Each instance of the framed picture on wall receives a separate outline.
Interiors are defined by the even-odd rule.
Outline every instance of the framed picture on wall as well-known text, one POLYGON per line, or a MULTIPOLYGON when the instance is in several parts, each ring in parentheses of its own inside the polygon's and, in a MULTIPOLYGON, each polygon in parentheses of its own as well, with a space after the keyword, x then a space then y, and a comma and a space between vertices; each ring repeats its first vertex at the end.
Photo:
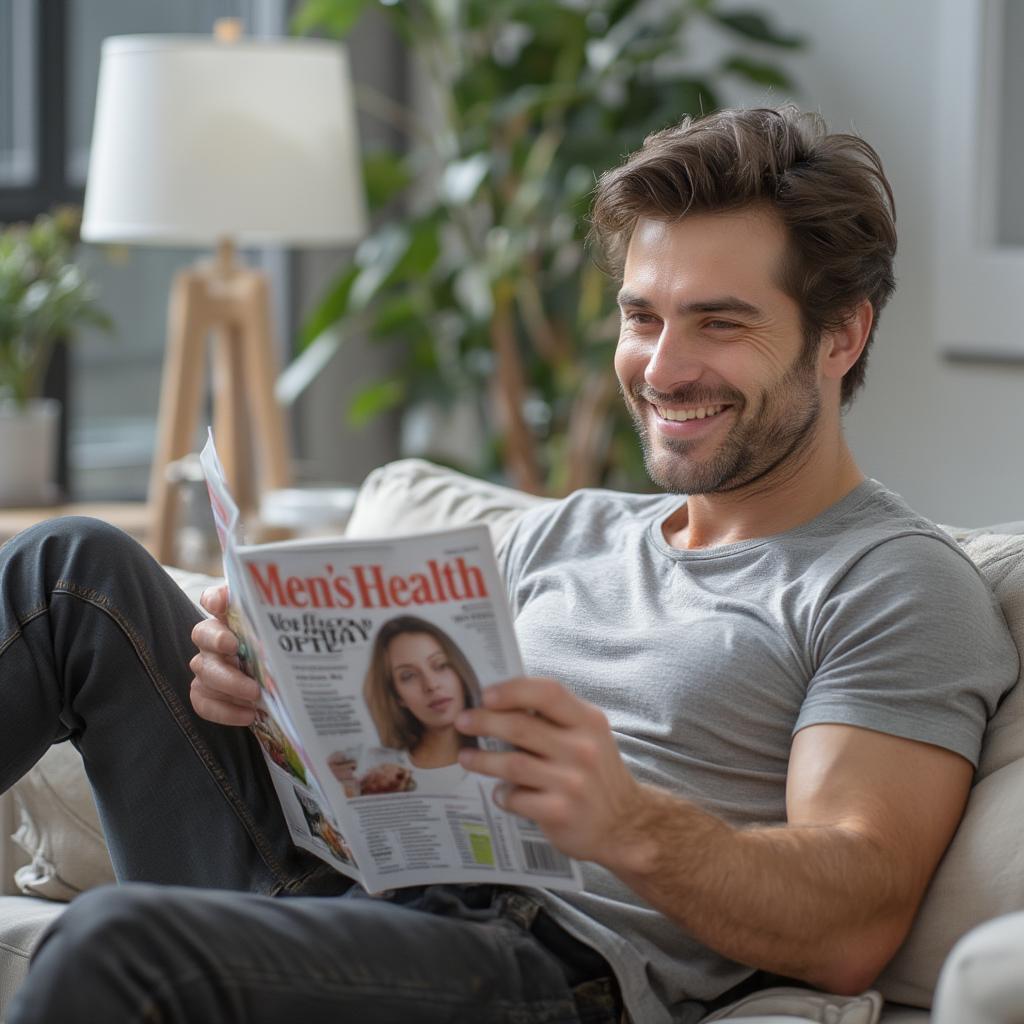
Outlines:
POLYGON ((940 0, 938 70, 939 92, 936 165, 938 243, 936 257, 939 337, 944 355, 954 360, 1024 362, 1024 316, 1021 299, 1024 294, 1024 65, 1019 56, 1024 50, 1024 4, 1018 0, 940 0))

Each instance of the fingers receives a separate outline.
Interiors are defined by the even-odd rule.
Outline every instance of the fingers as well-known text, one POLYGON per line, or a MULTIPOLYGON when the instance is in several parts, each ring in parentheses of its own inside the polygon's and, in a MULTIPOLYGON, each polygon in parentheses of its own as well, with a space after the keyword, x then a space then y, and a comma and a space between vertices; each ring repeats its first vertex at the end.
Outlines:
POLYGON ((470 709, 461 713, 456 720, 456 728, 465 735, 493 737, 543 757, 556 758, 563 749, 564 737, 562 730, 539 716, 520 711, 502 712, 479 709, 470 709))
POLYGON ((536 757, 523 751, 490 752, 473 748, 464 748, 459 754, 459 763, 465 768, 483 775, 499 778, 510 786, 530 788, 537 790, 563 786, 570 781, 570 773, 565 767, 536 757))
POLYGON ((222 655, 200 652, 190 660, 190 667, 195 674, 190 691, 190 700, 198 715, 209 721, 225 725, 249 725, 255 720, 255 707, 260 695, 259 684, 242 672, 233 661, 222 655))
POLYGON ((200 597, 200 605, 212 614, 219 617, 227 614, 228 604, 228 588, 225 583, 207 588, 200 597))
POLYGON ((576 697, 556 680, 537 677, 523 677, 509 680, 486 687, 483 696, 484 708, 495 711, 525 710, 540 714, 556 725, 567 727, 596 725, 606 721, 602 712, 594 706, 576 697))
POLYGON ((194 709, 199 716, 213 723, 229 726, 249 726, 255 721, 255 707, 251 704, 245 705, 224 699, 220 694, 206 689, 198 677, 193 681, 190 693, 190 700, 194 709))
POLYGON ((222 699, 251 706, 259 699, 260 689, 256 681, 244 673, 231 661, 218 655, 200 652, 191 659, 189 665, 204 690, 210 693, 219 695, 222 699))
POLYGON ((238 640, 225 623, 228 605, 228 589, 225 584, 208 588, 201 596, 200 604, 216 618, 202 619, 194 627, 190 636, 199 651, 190 662, 190 667, 195 675, 190 690, 190 700, 194 709, 202 718, 218 724, 236 726, 249 726, 255 719, 255 705, 259 698, 260 692, 258 684, 238 668, 237 656, 239 648, 238 640))
POLYGON ((203 652, 231 656, 237 655, 238 649, 238 640, 228 627, 217 618, 200 620, 194 627, 191 634, 192 642, 203 652))

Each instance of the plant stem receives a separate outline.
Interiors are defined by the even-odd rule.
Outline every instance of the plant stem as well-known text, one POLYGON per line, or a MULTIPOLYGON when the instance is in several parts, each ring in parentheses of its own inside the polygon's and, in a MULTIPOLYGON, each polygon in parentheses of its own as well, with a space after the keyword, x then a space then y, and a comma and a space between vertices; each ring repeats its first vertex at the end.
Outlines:
POLYGON ((495 288, 495 308, 490 327, 490 336, 496 362, 493 384, 500 423, 504 439, 504 460, 505 469, 513 485, 530 493, 541 494, 544 490, 537 458, 536 443, 522 412, 525 393, 523 369, 516 336, 511 288, 506 282, 495 288))

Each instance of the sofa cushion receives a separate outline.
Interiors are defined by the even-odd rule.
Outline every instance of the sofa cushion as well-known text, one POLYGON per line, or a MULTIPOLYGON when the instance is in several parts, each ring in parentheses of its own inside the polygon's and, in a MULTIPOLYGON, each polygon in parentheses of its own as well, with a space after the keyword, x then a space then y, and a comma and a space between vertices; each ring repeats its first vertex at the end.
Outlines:
MULTIPOLYGON (((1024 820, 1024 686, 1019 678, 988 725, 979 768, 963 819, 929 887, 910 933, 876 985, 889 1000, 924 1007, 930 1006, 942 964, 957 941, 976 925, 996 916, 1024 909, 1024 846, 1021 842, 1021 824, 1024 820)), ((1022 659, 1024 676, 1024 537, 973 532, 956 537, 994 589, 1022 659)))
POLYGON ((5 1013, 8 1002, 23 980, 28 968, 29 957, 49 923, 64 910, 62 904, 18 896, 0 896, 0 1019, 5 1013))
POLYGON ((996 595, 1022 660, 1017 684, 1005 698, 987 727, 976 782, 1010 764, 1024 759, 1024 679, 1024 536, 988 533, 974 531, 960 540, 962 547, 979 568, 996 595))
POLYGON ((421 459, 405 459, 381 467, 370 473, 360 488, 345 535, 357 538, 397 535, 481 523, 488 525, 495 545, 526 509, 550 500, 467 476, 421 459))

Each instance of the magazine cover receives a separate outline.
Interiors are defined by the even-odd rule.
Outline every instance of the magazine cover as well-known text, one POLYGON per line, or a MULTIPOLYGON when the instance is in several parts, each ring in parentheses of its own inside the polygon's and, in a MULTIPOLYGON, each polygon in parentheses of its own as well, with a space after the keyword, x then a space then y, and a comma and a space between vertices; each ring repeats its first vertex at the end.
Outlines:
POLYGON ((477 705, 486 686, 523 673, 508 602, 485 525, 382 540, 317 539, 254 545, 238 544, 239 517, 210 437, 201 455, 222 548, 230 598, 229 625, 239 639, 241 665, 260 685, 262 697, 252 729, 259 741, 295 842, 362 883, 368 891, 443 882, 489 882, 577 890, 582 887, 578 865, 553 848, 533 822, 500 810, 491 797, 497 780, 466 771, 458 762, 459 750, 467 744, 502 744, 457 733, 453 721, 464 708, 477 705))

